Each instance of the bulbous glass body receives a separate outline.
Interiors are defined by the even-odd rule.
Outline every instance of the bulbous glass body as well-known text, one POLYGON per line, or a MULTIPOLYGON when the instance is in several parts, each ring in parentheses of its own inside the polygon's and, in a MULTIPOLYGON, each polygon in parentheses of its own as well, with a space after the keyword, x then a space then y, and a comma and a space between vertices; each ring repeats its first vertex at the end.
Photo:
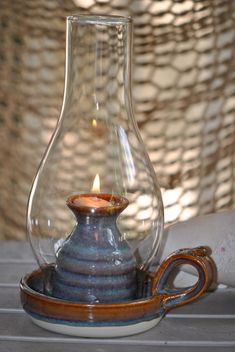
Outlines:
MULTIPOLYGON (((93 193, 115 196, 122 197, 130 203, 118 216, 117 223, 120 235, 118 241, 126 241, 138 268, 147 269, 159 246, 163 228, 163 209, 160 191, 154 171, 142 141, 133 114, 131 93, 132 27, 131 18, 81 15, 67 17, 66 63, 65 90, 61 114, 55 130, 35 178, 29 198, 27 216, 27 231, 36 257, 40 265, 55 263, 64 241, 68 239, 73 230, 77 225, 76 236, 79 232, 78 220, 66 204, 68 198, 74 195, 91 194, 91 198, 97 198, 93 193), (98 175, 100 188, 92 188, 96 175, 98 175)), ((97 208, 92 202, 84 205, 91 208, 91 214, 97 208)), ((111 234, 107 238, 109 245, 115 247, 111 234)), ((96 242, 98 237, 94 236, 96 242)))

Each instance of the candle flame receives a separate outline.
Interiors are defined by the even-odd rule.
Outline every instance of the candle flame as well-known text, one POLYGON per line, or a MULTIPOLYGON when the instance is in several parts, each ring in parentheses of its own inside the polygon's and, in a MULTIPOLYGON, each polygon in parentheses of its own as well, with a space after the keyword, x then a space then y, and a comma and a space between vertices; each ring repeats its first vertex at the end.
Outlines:
POLYGON ((97 127, 97 123, 96 119, 93 119, 92 122, 92 126, 96 128, 97 127))
POLYGON ((94 177, 93 185, 91 191, 91 192, 95 193, 99 193, 100 191, 100 179, 99 174, 96 174, 95 179, 94 177))

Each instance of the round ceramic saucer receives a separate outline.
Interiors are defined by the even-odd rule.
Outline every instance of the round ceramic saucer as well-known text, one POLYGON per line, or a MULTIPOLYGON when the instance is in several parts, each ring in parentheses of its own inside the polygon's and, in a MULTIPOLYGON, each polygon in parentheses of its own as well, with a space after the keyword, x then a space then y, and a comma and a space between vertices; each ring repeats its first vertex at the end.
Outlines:
POLYGON ((75 302, 59 299, 50 296, 43 293, 43 278, 45 274, 44 270, 53 270, 53 267, 48 267, 43 270, 40 269, 31 273, 23 278, 20 285, 21 293, 21 299, 23 307, 34 323, 41 327, 54 332, 83 337, 95 337, 101 338, 126 336, 143 332, 155 326, 161 320, 163 313, 161 306, 161 295, 157 295, 142 299, 125 302, 107 304, 103 303, 97 303, 91 304, 75 302))

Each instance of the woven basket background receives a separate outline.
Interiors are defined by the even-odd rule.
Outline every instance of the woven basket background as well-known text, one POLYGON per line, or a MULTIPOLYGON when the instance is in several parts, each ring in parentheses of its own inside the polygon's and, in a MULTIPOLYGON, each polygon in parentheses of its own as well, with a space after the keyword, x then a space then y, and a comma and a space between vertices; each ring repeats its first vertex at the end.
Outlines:
POLYGON ((158 0, 65 0, 1 0, 0 5, 0 190, 0 238, 11 239, 25 239, 25 217, 27 200, 32 181, 41 158, 58 119, 62 102, 64 82, 65 38, 65 16, 78 13, 85 13, 131 15, 134 21, 134 62, 133 89, 135 113, 140 130, 161 184, 165 208, 166 223, 171 223, 198 215, 233 208, 235 201, 234 182, 235 160, 234 156, 235 132, 235 2, 230 0, 158 0))

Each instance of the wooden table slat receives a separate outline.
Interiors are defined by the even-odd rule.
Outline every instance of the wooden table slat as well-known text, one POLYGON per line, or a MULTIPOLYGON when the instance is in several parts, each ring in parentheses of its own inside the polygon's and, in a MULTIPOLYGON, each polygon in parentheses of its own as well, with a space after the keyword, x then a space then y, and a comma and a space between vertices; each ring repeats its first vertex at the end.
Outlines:
POLYGON ((180 347, 166 345, 164 346, 132 346, 130 345, 125 348, 125 346, 115 345, 111 343, 102 343, 102 341, 97 345, 86 343, 87 344, 82 344, 78 341, 72 343, 58 342, 41 342, 23 341, 25 342, 11 341, 0 341, 0 351, 3 352, 45 352, 87 352, 118 352, 122 351, 135 352, 233 352, 235 351, 234 347, 230 346, 212 346, 214 347, 206 346, 189 347, 179 346, 180 347))
MULTIPOLYGON (((163 319, 158 326, 144 333, 123 338, 117 338, 111 339, 110 343, 124 345, 146 345, 155 346, 164 345, 166 342, 175 346, 205 345, 212 346, 216 346, 220 344, 222 346, 235 346, 235 321, 231 319, 192 319, 188 318, 182 319, 178 319, 173 317, 171 318, 163 319)), ((53 333, 38 327, 32 323, 30 319, 25 314, 5 313, 1 314, 1 321, 5 323, 0 325, 0 337, 8 336, 19 341, 30 340, 39 341, 53 341, 57 342, 64 341, 72 342, 77 341, 94 344, 100 343, 103 340, 97 339, 89 339, 71 337, 53 333)), ((110 340, 106 339, 107 343, 110 340)))

